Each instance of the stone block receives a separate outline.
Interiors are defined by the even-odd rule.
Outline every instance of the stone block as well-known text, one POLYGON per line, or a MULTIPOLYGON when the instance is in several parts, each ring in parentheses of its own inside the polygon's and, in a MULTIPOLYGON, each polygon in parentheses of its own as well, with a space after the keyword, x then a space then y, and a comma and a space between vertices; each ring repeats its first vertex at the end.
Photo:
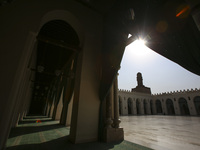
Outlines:
POLYGON ((110 142, 114 142, 123 141, 124 139, 124 132, 123 128, 105 128, 104 131, 104 141, 108 143, 110 142))

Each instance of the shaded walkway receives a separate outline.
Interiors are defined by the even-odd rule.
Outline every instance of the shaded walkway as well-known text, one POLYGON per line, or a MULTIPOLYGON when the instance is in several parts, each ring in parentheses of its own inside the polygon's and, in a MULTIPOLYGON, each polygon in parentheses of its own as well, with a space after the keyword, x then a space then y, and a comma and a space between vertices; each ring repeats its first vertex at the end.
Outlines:
POLYGON ((116 143, 104 143, 96 142, 77 144, 73 144, 69 142, 69 134, 70 128, 57 124, 60 122, 51 120, 51 118, 43 117, 37 116, 39 117, 28 117, 23 120, 18 126, 18 127, 12 129, 9 138, 7 142, 7 149, 5 150, 68 150, 66 149, 73 150, 77 150, 81 149, 90 150, 104 150, 113 149, 120 150, 124 149, 139 150, 150 150, 147 148, 139 145, 126 141, 116 143), (36 123, 37 120, 41 120, 41 123, 36 123))

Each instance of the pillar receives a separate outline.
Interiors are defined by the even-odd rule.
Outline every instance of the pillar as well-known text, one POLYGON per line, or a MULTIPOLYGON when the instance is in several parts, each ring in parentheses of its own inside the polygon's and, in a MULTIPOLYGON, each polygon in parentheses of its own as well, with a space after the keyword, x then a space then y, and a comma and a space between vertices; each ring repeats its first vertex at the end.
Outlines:
POLYGON ((120 122, 119 115, 119 109, 118 94, 118 79, 117 76, 114 82, 114 126, 115 128, 119 128, 119 125, 121 121, 120 122))
POLYGON ((111 106, 112 100, 112 94, 111 96, 112 92, 112 87, 110 91, 111 92, 109 92, 107 97, 106 100, 106 128, 112 128, 112 126, 111 126, 113 122, 111 118, 112 112, 111 108, 113 107, 111 106))
POLYGON ((119 128, 120 119, 119 118, 119 106, 117 97, 118 97, 117 93, 118 89, 117 82, 117 76, 116 78, 113 84, 114 84, 114 88, 111 88, 107 96, 106 101, 106 124, 104 130, 104 141, 107 142, 115 142, 124 140, 124 133, 123 128, 119 128), (114 118, 113 121, 111 117, 112 115, 112 94, 114 94, 114 118))

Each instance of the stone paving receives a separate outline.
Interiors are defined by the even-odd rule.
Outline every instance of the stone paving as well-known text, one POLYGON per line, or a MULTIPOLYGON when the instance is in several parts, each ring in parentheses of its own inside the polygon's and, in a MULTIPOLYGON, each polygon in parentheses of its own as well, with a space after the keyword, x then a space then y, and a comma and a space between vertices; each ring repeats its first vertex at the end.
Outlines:
POLYGON ((180 116, 121 116, 120 118, 122 122, 121 122, 120 126, 124 128, 125 136, 125 140, 138 144, 154 149, 159 150, 200 150, 200 117, 180 116))
POLYGON ((98 142, 94 142, 78 144, 72 144, 69 140, 69 133, 70 129, 71 128, 60 125, 58 121, 54 121, 50 118, 39 116, 34 116, 29 117, 26 117, 17 127, 12 129, 9 137, 7 141, 7 146, 6 150, 113 150, 111 149, 118 150, 150 150, 152 149, 136 144, 132 143, 128 141, 123 141, 110 143, 98 142))

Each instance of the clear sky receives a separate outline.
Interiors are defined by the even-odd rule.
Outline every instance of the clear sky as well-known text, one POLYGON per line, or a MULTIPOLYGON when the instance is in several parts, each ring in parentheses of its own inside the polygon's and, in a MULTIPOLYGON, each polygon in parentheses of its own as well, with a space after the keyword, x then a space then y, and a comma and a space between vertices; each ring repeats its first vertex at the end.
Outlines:
POLYGON ((137 83, 136 78, 136 74, 141 71, 143 78, 143 83, 146 87, 150 87, 153 94, 158 93, 174 91, 194 88, 200 88, 200 76, 194 74, 188 71, 182 67, 166 58, 158 54, 147 47, 143 45, 139 42, 138 41, 133 43, 126 47, 121 64, 121 67, 119 71, 118 83, 119 89, 123 89, 130 90, 135 87, 136 87, 137 83))

